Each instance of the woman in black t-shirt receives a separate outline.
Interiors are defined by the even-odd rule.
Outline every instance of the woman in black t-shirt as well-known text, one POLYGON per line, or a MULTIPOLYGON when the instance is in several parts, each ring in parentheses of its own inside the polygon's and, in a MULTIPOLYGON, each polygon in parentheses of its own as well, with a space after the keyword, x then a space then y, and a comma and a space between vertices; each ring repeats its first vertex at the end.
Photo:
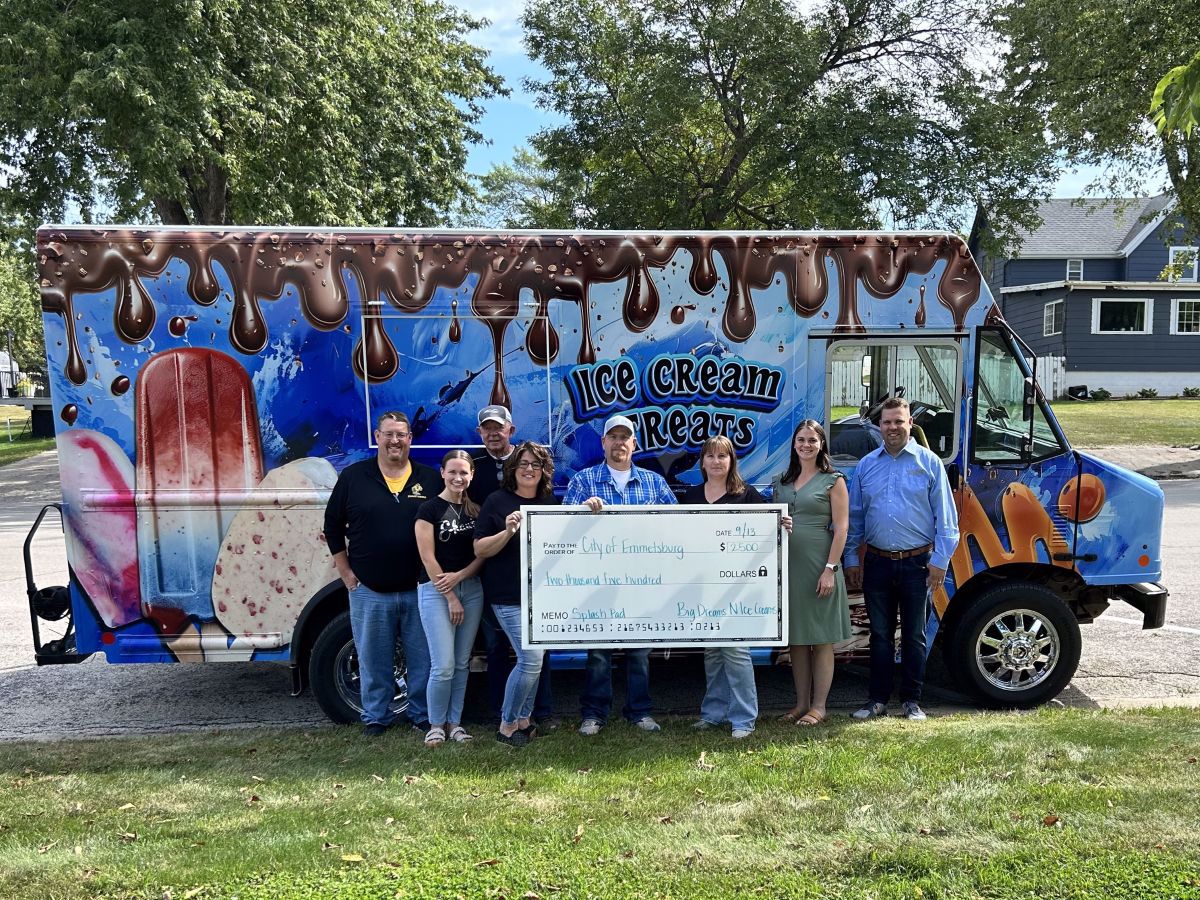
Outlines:
POLYGON ((422 565, 418 580, 418 606, 430 653, 430 671, 427 694, 430 729, 425 738, 425 746, 438 746, 448 738, 460 743, 472 739, 461 723, 470 656, 483 607, 483 593, 477 573, 483 561, 475 557, 473 539, 478 509, 466 492, 474 472, 471 456, 464 450, 451 450, 444 456, 440 471, 446 488, 419 508, 414 529, 422 565))
POLYGON ((484 595, 516 653, 517 661, 507 680, 496 740, 515 746, 524 746, 534 733, 530 720, 544 655, 543 649, 522 649, 520 605, 520 544, 513 538, 522 526, 522 505, 546 505, 559 503, 551 490, 554 466, 547 449, 528 440, 517 447, 505 463, 501 486, 486 499, 475 528, 474 553, 484 561, 482 577, 484 595))

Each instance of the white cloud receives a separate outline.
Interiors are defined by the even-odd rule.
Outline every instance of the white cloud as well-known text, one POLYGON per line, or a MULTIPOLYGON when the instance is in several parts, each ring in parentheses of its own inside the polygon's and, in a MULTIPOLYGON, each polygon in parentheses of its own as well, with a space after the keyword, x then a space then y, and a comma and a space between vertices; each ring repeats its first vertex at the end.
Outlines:
POLYGON ((520 18, 525 6, 525 0, 454 0, 453 5, 476 17, 485 18, 491 22, 487 29, 473 35, 473 42, 498 55, 524 55, 520 18))

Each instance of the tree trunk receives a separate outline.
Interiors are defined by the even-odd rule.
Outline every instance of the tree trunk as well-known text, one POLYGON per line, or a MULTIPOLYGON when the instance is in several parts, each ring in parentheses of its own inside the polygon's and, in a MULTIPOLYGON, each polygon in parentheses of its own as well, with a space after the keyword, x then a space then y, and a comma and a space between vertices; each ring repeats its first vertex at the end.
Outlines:
POLYGON ((167 225, 192 225, 184 206, 174 197, 153 197, 153 206, 162 224, 167 225))

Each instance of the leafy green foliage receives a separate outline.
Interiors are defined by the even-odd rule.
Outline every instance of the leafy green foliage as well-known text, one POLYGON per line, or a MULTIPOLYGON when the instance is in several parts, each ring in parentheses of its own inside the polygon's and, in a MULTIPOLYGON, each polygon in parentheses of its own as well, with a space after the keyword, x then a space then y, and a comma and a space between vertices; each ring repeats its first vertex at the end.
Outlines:
POLYGON ((29 259, 0 244, 0 349, 7 350, 7 329, 13 331, 12 346, 13 354, 22 371, 44 368, 45 359, 39 297, 34 287, 35 276, 29 259))
POLYGON ((1185 138, 1190 137, 1194 128, 1200 123, 1200 51, 1187 64, 1175 67, 1166 73, 1156 86, 1152 100, 1150 112, 1160 135, 1176 131, 1182 132, 1185 138))
POLYGON ((494 228, 534 228, 550 230, 569 230, 580 226, 579 179, 549 169, 536 154, 527 149, 518 149, 511 164, 498 164, 481 178, 476 200, 463 213, 463 225, 494 228))
POLYGON ((997 95, 995 80, 971 57, 982 33, 982 4, 971 0, 824 0, 814 6, 775 0, 619 0, 531 0, 523 19, 529 53, 550 71, 547 79, 530 83, 543 106, 566 118, 566 124, 545 130, 533 139, 548 171, 570 182, 583 225, 618 228, 856 228, 886 225, 964 228, 977 207, 987 210, 996 240, 1004 242, 1028 213, 1026 200, 1045 192, 1053 161, 1042 140, 1038 115, 997 95))
POLYGON ((1169 187, 1178 201, 1177 222, 1196 235, 1200 223, 1200 131, 1167 130, 1159 133, 1152 125, 1148 104, 1166 66, 1186 65, 1200 45, 1200 5, 1191 2, 1165 7, 1155 0, 1131 0, 1115 4, 1106 0, 1002 0, 992 21, 1008 48, 1003 60, 1011 98, 1045 118, 1054 146, 1072 163, 1103 166, 1108 175, 1094 186, 1113 195, 1136 193, 1137 187, 1165 166, 1169 187))
POLYGON ((83 4, 48 0, 0 0, 0 168, 12 172, 0 195, 0 219, 27 228, 77 211, 83 219, 144 220, 152 215, 167 224, 292 223, 342 225, 432 224, 470 188, 464 170, 468 142, 479 140, 480 101, 503 91, 500 80, 484 63, 485 52, 465 39, 480 23, 438 0, 307 0, 301 4, 261 0, 95 0, 83 4))

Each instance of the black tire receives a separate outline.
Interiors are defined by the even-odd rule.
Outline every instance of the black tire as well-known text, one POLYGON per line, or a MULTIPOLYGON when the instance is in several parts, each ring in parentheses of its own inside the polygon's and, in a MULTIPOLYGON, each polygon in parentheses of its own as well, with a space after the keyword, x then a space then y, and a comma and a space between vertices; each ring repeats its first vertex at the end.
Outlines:
MULTIPOLYGON (((314 696, 322 710, 333 721, 339 723, 356 723, 361 721, 362 708, 359 695, 358 662, 353 640, 349 611, 344 611, 330 621, 319 634, 313 645, 309 662, 309 683, 314 696)), ((408 706, 406 667, 402 644, 397 640, 395 655, 395 670, 396 692, 391 707, 395 716, 402 716, 408 706)))
POLYGON ((1081 637, 1077 620, 1060 596, 1043 585, 1029 582, 1013 582, 990 588, 977 598, 956 623, 946 649, 947 660, 961 682, 983 705, 994 708, 1031 708, 1046 702, 1059 694, 1071 680, 1078 666, 1081 648, 1081 637))

